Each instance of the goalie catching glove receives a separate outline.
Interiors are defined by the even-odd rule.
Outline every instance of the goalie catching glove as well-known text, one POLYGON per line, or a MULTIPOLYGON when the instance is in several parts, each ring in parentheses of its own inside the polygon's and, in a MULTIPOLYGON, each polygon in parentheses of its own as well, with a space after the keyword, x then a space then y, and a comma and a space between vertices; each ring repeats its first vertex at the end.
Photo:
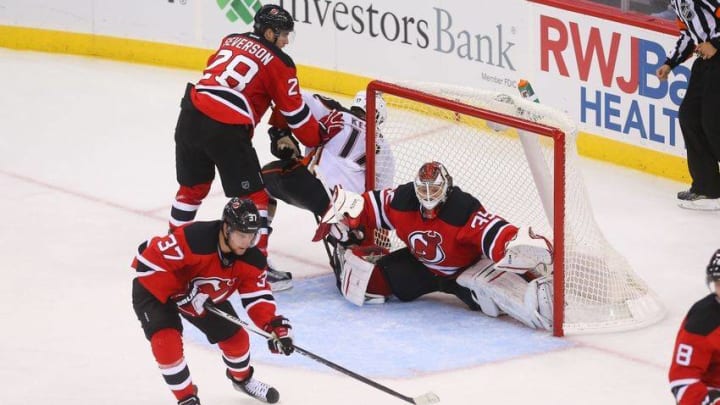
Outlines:
POLYGON ((541 274, 546 275, 552 272, 547 268, 553 263, 553 249, 552 245, 544 236, 535 234, 531 228, 520 227, 515 237, 506 243, 504 257, 496 263, 495 268, 520 274, 542 267, 541 274))
POLYGON ((362 230, 359 217, 363 210, 364 204, 364 200, 360 194, 345 190, 339 186, 335 186, 330 204, 324 215, 322 217, 315 234, 313 241, 318 241, 329 235, 342 245, 347 246, 360 244, 363 240, 365 235, 362 230))
POLYGON ((297 158, 301 156, 301 154, 298 141, 293 136, 289 128, 279 128, 274 126, 269 128, 268 132, 271 142, 271 153, 276 157, 282 160, 288 160, 297 158))
POLYGON ((290 324, 288 319, 282 316, 274 316, 263 329, 272 335, 267 340, 269 349, 272 353, 289 355, 293 353, 294 349, 291 331, 292 327, 290 324))

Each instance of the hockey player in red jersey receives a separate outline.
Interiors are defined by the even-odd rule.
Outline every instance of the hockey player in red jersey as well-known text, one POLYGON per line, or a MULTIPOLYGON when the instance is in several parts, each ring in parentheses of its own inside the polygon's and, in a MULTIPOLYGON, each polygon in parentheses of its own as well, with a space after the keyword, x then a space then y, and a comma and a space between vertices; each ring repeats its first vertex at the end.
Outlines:
MULTIPOLYGON (((266 255, 273 206, 263 186, 258 158, 252 144, 253 130, 273 102, 275 112, 281 114, 301 143, 310 146, 317 146, 331 135, 332 129, 321 125, 312 115, 302 99, 294 61, 281 50, 289 41, 289 35, 294 29, 293 17, 281 7, 269 4, 262 7, 254 16, 254 32, 231 34, 222 39, 219 49, 209 58, 202 77, 197 84, 187 84, 175 132, 177 182, 180 186, 171 209, 170 230, 194 219, 203 199, 207 196, 217 167, 226 197, 246 197, 254 201, 264 221, 256 246, 266 255)), ((278 272, 270 267, 268 278, 275 290, 289 288, 291 284, 289 273, 278 272)))
POLYGON ((670 387, 678 405, 720 405, 720 248, 713 255, 706 269, 706 278, 712 293, 697 302, 692 306, 681 325, 676 340, 672 363, 669 372, 670 387))
POLYGON ((237 291, 247 314, 256 325, 273 335, 268 341, 271 352, 289 355, 294 351, 289 321, 284 317, 276 314, 276 304, 266 280, 266 261, 264 256, 252 243, 261 227, 260 215, 254 203, 247 199, 232 198, 225 206, 221 220, 191 223, 179 227, 169 234, 155 237, 141 244, 132 266, 136 271, 132 292, 133 306, 163 377, 180 405, 196 405, 201 404, 183 353, 181 316, 205 334, 209 342, 218 345, 227 368, 226 373, 235 389, 263 401, 274 403, 278 401, 279 395, 276 389, 254 378, 250 358, 248 333, 242 328, 219 317, 208 315, 205 305, 210 302, 227 313, 237 315, 228 299, 233 292, 237 291))
POLYGON ((394 231, 406 247, 387 254, 377 250, 357 247, 346 250, 342 255, 343 261, 336 272, 342 293, 348 300, 358 305, 368 302, 383 302, 385 297, 393 295, 402 301, 410 301, 429 293, 438 291, 455 295, 471 308, 494 317, 507 314, 533 328, 552 329, 552 277, 548 267, 552 262, 552 247, 548 240, 525 227, 517 227, 485 209, 477 199, 454 185, 445 167, 439 161, 422 164, 414 181, 391 189, 369 191, 361 195, 337 188, 334 192, 332 205, 322 220, 315 239, 329 233, 343 245, 356 245, 365 238, 365 229, 380 228, 394 231))

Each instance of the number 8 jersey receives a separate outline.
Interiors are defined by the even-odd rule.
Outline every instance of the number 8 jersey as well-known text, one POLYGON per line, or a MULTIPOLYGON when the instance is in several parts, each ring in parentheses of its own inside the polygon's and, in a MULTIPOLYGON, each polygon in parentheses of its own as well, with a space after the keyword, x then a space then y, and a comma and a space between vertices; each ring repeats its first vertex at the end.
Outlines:
POLYGON ((669 373, 670 388, 678 404, 685 405, 715 404, 720 402, 720 305, 715 294, 710 294, 693 305, 682 324, 677 336, 672 364, 669 373))
POLYGON ((304 145, 315 146, 319 144, 319 125, 300 95, 300 89, 293 60, 277 46, 253 33, 231 34, 222 39, 219 49, 209 58, 203 76, 191 91, 191 100, 195 107, 204 114, 219 122, 227 124, 249 124, 255 128, 273 101, 293 132, 304 145))

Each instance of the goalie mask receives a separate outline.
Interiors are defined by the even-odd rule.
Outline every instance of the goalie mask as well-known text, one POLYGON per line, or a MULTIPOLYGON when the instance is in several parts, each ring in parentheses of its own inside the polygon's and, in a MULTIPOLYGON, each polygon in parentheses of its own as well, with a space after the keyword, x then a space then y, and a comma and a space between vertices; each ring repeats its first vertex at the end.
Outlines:
POLYGON ((441 205, 445 202, 452 187, 452 178, 448 173, 444 165, 438 162, 429 162, 422 165, 418 172, 414 182, 414 189, 421 206, 421 213, 424 219, 432 219, 436 217, 441 205))
POLYGON ((713 291, 716 290, 712 284, 717 281, 720 281, 720 249, 717 249, 711 258, 709 263, 706 269, 706 281, 713 291))
MULTIPOLYGON (((386 104, 383 98, 381 93, 376 92, 376 100, 375 104, 376 110, 376 125, 381 125, 386 120, 387 116, 387 109, 386 104)), ((353 102, 351 106, 351 110, 356 109, 360 109, 364 115, 366 112, 366 107, 367 97, 366 92, 367 91, 363 90, 356 93, 353 102)))

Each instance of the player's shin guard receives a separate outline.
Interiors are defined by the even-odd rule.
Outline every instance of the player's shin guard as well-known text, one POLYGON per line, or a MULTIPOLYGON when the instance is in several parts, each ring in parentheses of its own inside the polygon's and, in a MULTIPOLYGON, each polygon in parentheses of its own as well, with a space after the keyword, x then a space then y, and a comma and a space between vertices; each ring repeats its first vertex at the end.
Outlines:
POLYGON ((189 186, 181 185, 177 193, 171 209, 169 224, 169 228, 171 231, 184 224, 194 220, 198 209, 201 204, 203 199, 208 195, 211 186, 211 182, 189 186))
POLYGON ((190 372, 183 355, 183 347, 182 338, 180 332, 175 329, 168 328, 162 329, 155 333, 150 340, 153 354, 160 368, 163 378, 175 397, 179 400, 186 398, 196 393, 196 388, 192 383, 190 372))
POLYGON ((222 350, 223 361, 227 367, 227 373, 237 380, 245 380, 250 374, 250 362, 249 339, 247 332, 243 329, 239 329, 233 336, 228 339, 218 343, 219 348, 222 350))

